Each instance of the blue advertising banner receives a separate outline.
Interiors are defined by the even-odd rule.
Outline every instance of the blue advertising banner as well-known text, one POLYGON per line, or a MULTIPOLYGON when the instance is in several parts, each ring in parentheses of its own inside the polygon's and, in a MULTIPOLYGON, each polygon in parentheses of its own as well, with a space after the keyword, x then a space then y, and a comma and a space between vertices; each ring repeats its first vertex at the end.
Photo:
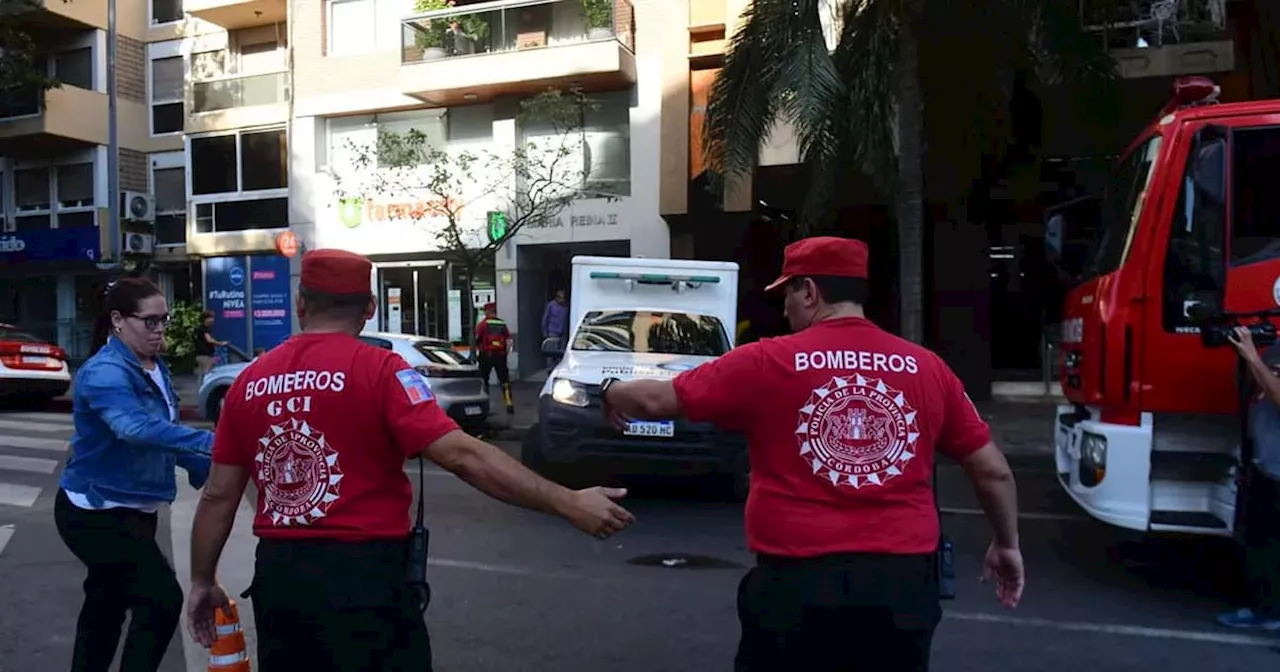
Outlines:
POLYGON ((246 257, 217 257, 205 259, 205 308, 214 313, 213 336, 219 340, 225 340, 245 351, 250 352, 247 306, 248 275, 246 257))
POLYGON ((288 339, 292 331, 290 266, 289 259, 278 255, 256 255, 250 257, 252 336, 253 349, 271 349, 288 339))
POLYGON ((68 261, 79 260, 93 262, 98 259, 100 243, 100 233, 97 227, 82 228, 50 229, 0 233, 0 264, 12 264, 30 261, 68 261))

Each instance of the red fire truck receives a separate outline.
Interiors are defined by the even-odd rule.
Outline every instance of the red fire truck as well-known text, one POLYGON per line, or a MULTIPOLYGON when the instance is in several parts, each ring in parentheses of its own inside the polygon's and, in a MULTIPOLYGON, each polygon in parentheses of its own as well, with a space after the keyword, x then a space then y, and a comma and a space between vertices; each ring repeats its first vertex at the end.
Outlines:
POLYGON ((1220 325, 1232 314, 1255 313, 1280 308, 1280 100, 1218 104, 1219 87, 1204 77, 1177 80, 1172 101, 1123 155, 1106 193, 1099 198, 1082 198, 1048 210, 1048 232, 1091 225, 1098 231, 1079 271, 1079 283, 1067 295, 1062 324, 1061 383, 1069 404, 1058 406, 1055 428, 1056 464, 1061 485, 1086 512, 1104 522, 1133 530, 1227 536, 1234 532, 1238 474, 1242 465, 1239 378, 1236 355, 1232 347, 1207 347, 1201 335, 1209 319, 1220 325))

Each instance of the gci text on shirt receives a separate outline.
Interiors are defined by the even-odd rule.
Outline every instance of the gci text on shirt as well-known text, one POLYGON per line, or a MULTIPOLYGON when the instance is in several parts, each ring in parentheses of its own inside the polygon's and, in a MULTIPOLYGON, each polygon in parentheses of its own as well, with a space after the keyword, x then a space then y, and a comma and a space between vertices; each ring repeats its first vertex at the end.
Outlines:
POLYGON ((884 372, 918 374, 918 362, 914 356, 849 350, 830 350, 826 351, 795 352, 794 369, 796 373, 812 370, 855 370, 867 372, 884 372))

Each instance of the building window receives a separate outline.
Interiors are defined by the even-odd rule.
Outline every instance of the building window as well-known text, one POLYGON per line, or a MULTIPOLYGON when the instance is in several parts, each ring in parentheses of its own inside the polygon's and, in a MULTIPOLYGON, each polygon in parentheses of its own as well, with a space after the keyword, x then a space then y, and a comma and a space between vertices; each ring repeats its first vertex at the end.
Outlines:
POLYGON ((214 233, 286 227, 288 219, 287 154, 286 133, 283 128, 243 131, 231 134, 191 138, 189 142, 191 200, 195 213, 195 228, 197 233, 214 233))
POLYGON ((563 139, 575 147, 572 169, 556 169, 559 174, 576 178, 581 175, 582 198, 630 196, 630 142, 629 133, 630 91, 589 95, 592 105, 583 105, 579 138, 564 138, 549 124, 533 122, 521 129, 522 141, 545 147, 553 147, 563 139))
POLYGON ((184 65, 181 55, 176 57, 158 58, 151 60, 151 117, 152 135, 182 132, 184 123, 183 95, 184 65))
POLYGON ((154 167, 152 173, 152 182, 156 203, 155 235, 157 245, 185 245, 187 226, 186 187, 186 168, 180 165, 176 167, 154 167))
POLYGON ((58 53, 53 56, 53 75, 63 84, 89 90, 93 90, 93 47, 83 47, 58 53))
POLYGON ((13 188, 14 198, 13 231, 35 231, 53 228, 82 228, 96 226, 95 173, 95 166, 91 161, 50 167, 20 168, 13 171, 13 188))
POLYGON ((182 20, 183 16, 183 0, 150 0, 151 10, 151 21, 152 25, 176 22, 182 20))
POLYGON ((329 41, 327 54, 333 56, 345 56, 372 52, 377 44, 377 28, 375 0, 330 0, 327 24, 327 30, 329 41))

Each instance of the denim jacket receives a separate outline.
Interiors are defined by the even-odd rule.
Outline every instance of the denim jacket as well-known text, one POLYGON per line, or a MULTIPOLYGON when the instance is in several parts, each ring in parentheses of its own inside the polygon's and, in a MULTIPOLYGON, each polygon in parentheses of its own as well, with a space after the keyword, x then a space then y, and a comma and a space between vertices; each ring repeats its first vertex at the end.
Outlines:
MULTIPOLYGON (((166 399, 129 348, 113 337, 78 370, 73 386, 74 430, 71 454, 60 481, 62 489, 86 496, 92 505, 101 506, 104 501, 147 505, 173 501, 176 496, 175 466, 181 466, 188 474, 188 481, 195 489, 203 486, 211 466, 212 433, 172 422, 166 399)), ((157 359, 166 387, 165 393, 177 403, 167 367, 157 359)))

